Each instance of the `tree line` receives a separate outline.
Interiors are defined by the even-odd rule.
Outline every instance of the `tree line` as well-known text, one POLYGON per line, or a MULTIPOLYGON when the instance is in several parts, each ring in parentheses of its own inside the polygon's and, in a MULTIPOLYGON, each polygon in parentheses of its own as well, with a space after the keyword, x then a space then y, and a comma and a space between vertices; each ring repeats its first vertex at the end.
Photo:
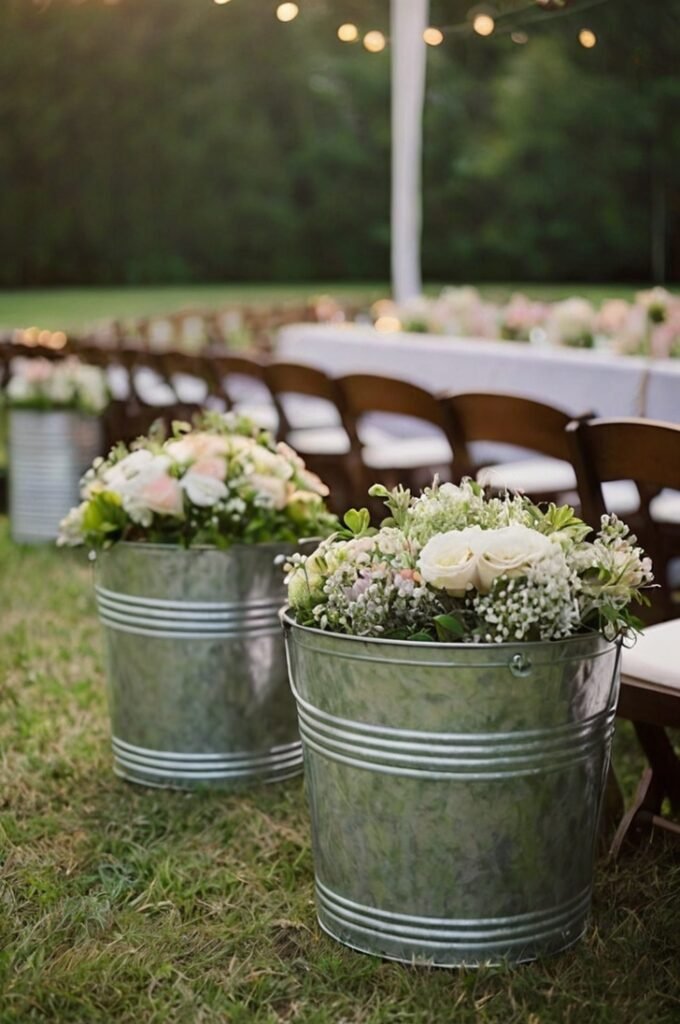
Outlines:
MULTIPOLYGON (((296 21, 284 26, 275 19, 273 2, 237 0, 223 6, 204 0, 53 1, 45 7, 22 0, 4 0, 0 14, 0 286, 242 280, 275 281, 386 280, 389 272, 389 48, 379 55, 337 41, 335 30, 342 20, 388 30, 388 0, 306 0, 296 21)), ((680 0, 650 5, 634 0, 610 0, 581 15, 543 17, 527 26, 528 42, 516 45, 505 30, 485 39, 460 31, 429 51, 425 131, 423 262, 429 280, 678 280, 680 276, 680 126, 674 114, 680 99, 680 0), (586 51, 576 38, 584 18, 597 34, 597 46, 586 51)), ((433 24, 464 22, 468 4, 453 0, 432 0, 433 24)))

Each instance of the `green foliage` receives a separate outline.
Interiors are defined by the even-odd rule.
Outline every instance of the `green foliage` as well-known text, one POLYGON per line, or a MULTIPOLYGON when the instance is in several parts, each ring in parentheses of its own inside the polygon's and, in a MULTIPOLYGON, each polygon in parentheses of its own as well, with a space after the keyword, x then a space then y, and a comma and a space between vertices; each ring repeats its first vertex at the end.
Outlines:
POLYGON ((378 531, 370 526, 371 517, 369 512, 365 507, 360 510, 351 509, 344 515, 343 520, 347 529, 339 532, 339 536, 350 538, 357 537, 370 536, 378 531))
MULTIPOLYGON (((5 0, 0 7, 0 138, 0 224, 3 242, 0 284, 10 286, 66 283, 249 280, 385 280, 389 272, 389 52, 370 56, 359 46, 342 46, 335 35, 340 17, 387 30, 387 0, 314 0, 291 26, 278 23, 271 4, 239 1, 222 6, 202 0, 149 0, 111 4, 5 0)), ((593 52, 577 46, 578 17, 536 17, 521 3, 516 20, 531 17, 529 44, 516 47, 505 30, 488 39, 457 33, 429 55, 425 150, 424 264, 427 277, 438 280, 507 278, 592 280, 651 277, 649 237, 667 235, 672 274, 678 274, 677 166, 680 155, 680 130, 674 110, 680 97, 680 81, 675 64, 679 0, 650 5, 620 0, 587 12, 599 41, 593 52)), ((432 21, 446 25, 465 22, 470 0, 432 0, 432 21)))
POLYGON ((452 614, 443 614, 435 616, 434 621, 437 639, 442 642, 456 642, 460 640, 464 637, 466 630, 461 620, 452 614))
POLYGON ((83 518, 83 529, 86 535, 101 538, 116 537, 121 535, 126 527, 128 518, 123 508, 119 495, 109 491, 103 491, 92 495, 84 511, 83 518))

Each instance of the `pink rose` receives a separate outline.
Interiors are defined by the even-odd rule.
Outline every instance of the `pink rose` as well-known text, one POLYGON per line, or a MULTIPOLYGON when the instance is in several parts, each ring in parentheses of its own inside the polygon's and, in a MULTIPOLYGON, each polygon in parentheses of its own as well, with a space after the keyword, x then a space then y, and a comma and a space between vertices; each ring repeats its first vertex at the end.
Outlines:
POLYGON ((216 456, 205 456, 198 459, 191 467, 191 472, 197 474, 219 480, 224 481, 226 476, 226 463, 223 458, 216 456))
POLYGON ((139 496, 140 500, 153 512, 163 515, 182 517, 183 513, 183 493, 178 481, 167 474, 158 476, 145 485, 139 496))

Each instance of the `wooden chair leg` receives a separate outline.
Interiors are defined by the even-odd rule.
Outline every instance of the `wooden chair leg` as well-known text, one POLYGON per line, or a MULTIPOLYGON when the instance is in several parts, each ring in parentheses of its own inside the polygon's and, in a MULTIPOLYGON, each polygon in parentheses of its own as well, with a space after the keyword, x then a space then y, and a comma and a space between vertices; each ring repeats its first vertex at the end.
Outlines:
POLYGON ((680 761, 664 729, 658 726, 636 721, 634 725, 637 737, 651 767, 663 790, 663 795, 668 797, 675 812, 680 813, 680 761))
POLYGON ((635 796, 629 809, 622 819, 616 832, 609 851, 611 858, 616 859, 619 854, 624 843, 633 838, 635 833, 639 833, 645 825, 650 824, 648 816, 654 817, 658 816, 664 796, 663 786, 655 776, 652 768, 647 768, 644 773, 637 789, 635 796))

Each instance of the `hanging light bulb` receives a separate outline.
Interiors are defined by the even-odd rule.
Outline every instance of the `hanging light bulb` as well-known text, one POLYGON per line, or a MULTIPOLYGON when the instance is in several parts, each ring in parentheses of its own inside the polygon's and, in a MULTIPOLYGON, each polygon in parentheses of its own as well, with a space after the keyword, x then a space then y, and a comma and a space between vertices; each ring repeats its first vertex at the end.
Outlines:
POLYGON ((345 23, 340 25, 337 31, 337 34, 340 41, 349 43, 354 42, 358 39, 359 33, 357 26, 351 23, 345 23))
POLYGON ((364 37, 363 44, 366 50, 372 53, 378 53, 385 49, 386 41, 384 34, 376 30, 368 32, 364 37))
POLYGON ((528 34, 526 32, 519 30, 511 32, 511 40, 518 45, 522 45, 527 43, 529 38, 528 34))
POLYGON ((578 38, 581 45, 585 48, 589 49, 595 47, 597 40, 595 33, 591 30, 586 28, 580 30, 578 38))
POLYGON ((295 19, 299 13, 299 8, 297 4, 292 2, 283 2, 277 7, 276 16, 280 22, 289 22, 295 19))
POLYGON ((474 18, 472 25, 474 32, 484 37, 489 36, 494 32, 495 27, 495 23, 494 19, 491 15, 483 13, 478 13, 474 18))
POLYGON ((431 46, 438 46, 443 42, 444 36, 440 29, 433 27, 427 27, 423 34, 423 38, 426 43, 431 46))
POLYGON ((230 2, 230 0, 214 0, 214 3, 220 5, 224 5, 230 2))

